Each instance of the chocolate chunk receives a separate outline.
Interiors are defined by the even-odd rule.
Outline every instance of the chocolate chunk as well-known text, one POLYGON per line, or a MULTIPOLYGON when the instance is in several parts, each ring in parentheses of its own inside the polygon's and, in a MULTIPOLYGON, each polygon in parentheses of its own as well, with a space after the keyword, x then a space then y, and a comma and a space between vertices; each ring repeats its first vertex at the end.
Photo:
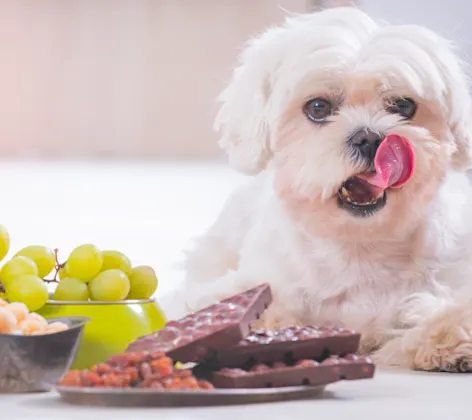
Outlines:
POLYGON ((182 363, 199 361, 218 349, 222 349, 235 345, 246 337, 250 330, 250 323, 258 319, 272 301, 270 286, 266 284, 261 285, 206 308, 198 312, 189 315, 177 321, 171 321, 162 329, 152 334, 139 338, 129 345, 126 351, 131 352, 141 351, 154 352, 158 351, 163 352, 173 359, 182 363))
POLYGON ((281 361, 307 359, 321 360, 330 355, 344 356, 358 351, 361 335, 351 330, 339 328, 319 328, 312 326, 293 326, 274 331, 263 330, 251 332, 246 338, 233 347, 218 349, 208 363, 217 367, 245 367, 248 363, 267 364, 281 361))
POLYGON ((239 369, 223 369, 212 374, 210 380, 215 387, 220 388, 256 388, 281 387, 307 385, 314 386, 322 386, 342 380, 366 379, 373 378, 375 367, 370 359, 358 357, 356 360, 350 359, 336 358, 336 364, 330 358, 328 363, 321 363, 311 360, 301 360, 294 366, 287 366, 283 367, 279 365, 271 368, 246 371, 239 369))

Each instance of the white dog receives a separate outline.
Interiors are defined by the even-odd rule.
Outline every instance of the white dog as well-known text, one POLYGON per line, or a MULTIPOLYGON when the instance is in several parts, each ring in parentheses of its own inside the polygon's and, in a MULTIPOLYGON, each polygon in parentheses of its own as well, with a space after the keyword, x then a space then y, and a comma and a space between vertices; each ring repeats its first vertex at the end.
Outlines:
POLYGON ((222 106, 215 125, 221 131, 221 143, 234 167, 252 175, 248 184, 232 195, 221 215, 188 258, 186 281, 164 308, 173 316, 181 316, 178 299, 185 293, 185 311, 192 311, 263 282, 270 282, 275 300, 258 325, 271 328, 291 324, 339 325, 362 332, 362 351, 371 353, 378 363, 424 370, 472 371, 472 279, 471 192, 466 172, 471 162, 472 113, 466 77, 449 43, 431 31, 415 25, 393 26, 377 23, 356 8, 337 8, 306 15, 289 17, 281 27, 271 29, 249 43, 242 56, 241 63, 221 96, 222 106))

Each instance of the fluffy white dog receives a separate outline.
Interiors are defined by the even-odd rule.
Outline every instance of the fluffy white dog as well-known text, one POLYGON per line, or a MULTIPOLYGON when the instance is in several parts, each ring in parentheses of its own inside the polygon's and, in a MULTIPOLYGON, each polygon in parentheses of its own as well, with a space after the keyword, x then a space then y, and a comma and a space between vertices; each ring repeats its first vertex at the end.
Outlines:
POLYGON ((471 192, 466 172, 471 162, 471 105, 465 73, 450 44, 432 31, 416 25, 394 26, 378 23, 356 8, 337 8, 306 15, 289 17, 281 27, 272 28, 248 44, 230 82, 221 95, 222 106, 215 124, 233 167, 252 175, 248 184, 234 193, 215 223, 188 256, 186 282, 164 306, 170 316, 179 316, 265 281, 271 284, 275 301, 260 321, 259 326, 276 327, 292 324, 341 325, 363 333, 362 350, 373 355, 378 363, 424 370, 472 371, 472 279, 471 192))

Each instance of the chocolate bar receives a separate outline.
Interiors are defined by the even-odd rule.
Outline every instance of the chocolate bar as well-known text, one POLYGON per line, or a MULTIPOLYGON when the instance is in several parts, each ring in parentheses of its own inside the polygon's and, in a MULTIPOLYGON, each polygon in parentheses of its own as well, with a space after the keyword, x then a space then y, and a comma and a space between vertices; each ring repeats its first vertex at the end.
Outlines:
POLYGON ((173 359, 182 363, 199 361, 208 356, 217 349, 223 349, 227 347, 234 346, 248 335, 250 331, 250 324, 259 318, 272 301, 270 286, 266 284, 261 285, 189 315, 177 321, 171 321, 159 331, 139 338, 129 345, 126 351, 131 352, 143 351, 152 352, 163 352, 173 359))
POLYGON ((271 365, 262 364, 254 365, 250 371, 237 368, 225 368, 212 374, 210 378, 211 383, 217 388, 257 388, 282 387, 306 385, 313 386, 322 386, 342 380, 355 380, 373 378, 375 367, 369 358, 348 354, 345 358, 331 357, 320 363, 314 360, 306 359, 298 361, 295 365, 289 366, 282 362, 277 362, 271 365))
POLYGON ((255 364, 266 364, 281 361, 288 363, 298 360, 305 359, 321 360, 331 355, 344 356, 358 351, 360 340, 360 334, 348 329, 338 328, 320 328, 312 326, 293 326, 274 331, 268 330, 252 331, 248 336, 233 347, 218 350, 208 362, 215 367, 236 367, 247 368, 255 364))

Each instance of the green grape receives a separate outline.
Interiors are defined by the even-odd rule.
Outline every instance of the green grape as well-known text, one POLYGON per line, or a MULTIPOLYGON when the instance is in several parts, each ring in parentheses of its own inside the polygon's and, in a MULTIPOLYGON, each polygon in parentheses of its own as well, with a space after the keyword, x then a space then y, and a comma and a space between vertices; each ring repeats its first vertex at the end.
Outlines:
POLYGON ((20 276, 25 275, 38 275, 38 269, 35 263, 30 259, 26 257, 22 256, 15 256, 3 266, 0 271, 0 280, 6 288, 13 280, 20 276))
POLYGON ((10 237, 8 232, 4 226, 0 224, 0 261, 3 260, 8 253, 10 248, 10 237))
POLYGON ((54 269, 56 262, 56 257, 54 252, 52 249, 42 246, 32 245, 34 246, 28 246, 22 249, 15 254, 15 256, 23 256, 28 258, 32 260, 37 265, 38 271, 38 276, 43 278, 49 274, 54 269))
POLYGON ((131 275, 129 278, 130 282, 130 290, 127 299, 147 299, 151 297, 156 290, 158 285, 158 280, 155 272, 152 267, 148 266, 138 266, 133 269, 131 275))
POLYGON ((55 290, 54 297, 55 300, 64 301, 87 301, 89 298, 89 293, 88 289, 87 284, 80 280, 73 278, 65 278, 60 281, 55 290))
POLYGON ((130 289, 130 282, 125 273, 117 269, 113 269, 101 272, 98 276, 91 280, 88 286, 91 299, 97 301, 97 300, 104 301, 117 301, 125 299, 130 289))
POLYGON ((98 248, 90 244, 86 244, 76 247, 70 254, 67 261, 66 266, 67 271, 70 277, 76 278, 85 282, 87 282, 97 276, 101 269, 103 261, 102 254, 98 248))
POLYGON ((103 258, 103 263, 100 271, 105 271, 111 269, 118 269, 124 272, 127 276, 131 276, 132 267, 131 263, 128 257, 119 251, 108 250, 102 252, 103 258))
POLYGON ((25 274, 27 275, 21 275, 13 280, 6 288, 7 297, 9 302, 21 302, 25 304, 30 311, 35 311, 41 308, 48 301, 48 290, 45 282, 36 275, 25 274))
POLYGON ((63 265, 63 266, 59 268, 58 273, 58 277, 61 281, 62 280, 66 278, 70 277, 70 275, 68 274, 66 265, 63 265))

